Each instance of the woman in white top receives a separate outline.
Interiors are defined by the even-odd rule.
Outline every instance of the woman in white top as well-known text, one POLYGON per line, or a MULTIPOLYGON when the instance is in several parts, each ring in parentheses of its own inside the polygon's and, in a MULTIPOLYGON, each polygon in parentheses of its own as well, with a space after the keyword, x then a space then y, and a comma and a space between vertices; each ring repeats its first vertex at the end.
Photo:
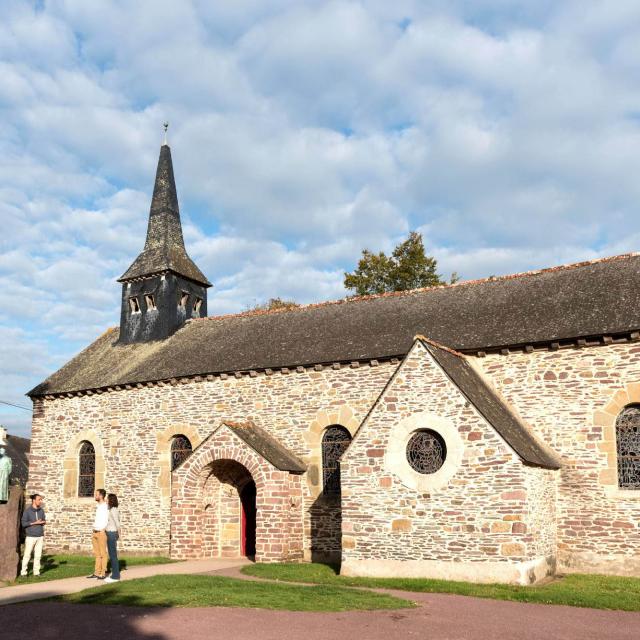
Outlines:
POLYGON ((104 580, 107 583, 115 582, 120 580, 120 576, 119 563, 117 553, 117 541, 119 537, 121 527, 120 522, 118 508, 118 500, 116 494, 110 493, 107 496, 108 509, 108 523, 106 529, 108 553, 111 565, 111 573, 109 577, 104 580))

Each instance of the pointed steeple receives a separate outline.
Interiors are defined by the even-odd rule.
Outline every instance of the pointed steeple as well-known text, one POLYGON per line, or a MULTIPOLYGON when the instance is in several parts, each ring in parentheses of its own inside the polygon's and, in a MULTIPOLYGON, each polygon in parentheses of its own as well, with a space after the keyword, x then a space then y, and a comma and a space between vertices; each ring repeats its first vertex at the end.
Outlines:
POLYGON ((149 218, 146 240, 144 249, 129 268, 117 281, 123 282, 143 277, 149 277, 156 274, 169 271, 189 279, 206 287, 212 286, 211 284, 187 254, 184 244, 170 148, 165 140, 160 151, 149 218))

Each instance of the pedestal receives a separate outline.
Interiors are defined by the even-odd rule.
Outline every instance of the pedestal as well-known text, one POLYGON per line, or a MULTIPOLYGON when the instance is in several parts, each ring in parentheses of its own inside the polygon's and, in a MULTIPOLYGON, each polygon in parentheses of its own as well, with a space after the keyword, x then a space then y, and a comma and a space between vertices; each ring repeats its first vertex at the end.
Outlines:
POLYGON ((20 521, 23 505, 24 488, 18 485, 12 485, 9 490, 9 500, 5 503, 0 503, 0 581, 11 581, 16 578, 18 570, 20 521))

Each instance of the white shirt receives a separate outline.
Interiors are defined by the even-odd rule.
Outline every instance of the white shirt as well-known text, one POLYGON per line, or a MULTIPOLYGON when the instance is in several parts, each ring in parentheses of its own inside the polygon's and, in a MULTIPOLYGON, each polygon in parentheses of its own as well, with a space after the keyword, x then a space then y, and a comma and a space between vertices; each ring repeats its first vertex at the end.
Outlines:
POLYGON ((107 502, 102 502, 97 505, 93 529, 99 531, 106 529, 108 522, 109 513, 108 506, 107 502))

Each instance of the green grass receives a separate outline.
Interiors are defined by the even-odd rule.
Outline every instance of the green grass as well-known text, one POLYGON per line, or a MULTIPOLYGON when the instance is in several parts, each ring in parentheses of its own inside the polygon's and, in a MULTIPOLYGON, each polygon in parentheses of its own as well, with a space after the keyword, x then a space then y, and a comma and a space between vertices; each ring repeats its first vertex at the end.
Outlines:
MULTIPOLYGON (((29 577, 19 577, 8 586, 46 581, 92 574, 94 569, 94 560, 93 556, 73 555, 42 555, 41 566, 41 573, 39 577, 32 577, 32 563, 29 564, 29 577)), ((164 564, 173 561, 164 557, 145 557, 126 556, 119 559, 121 570, 125 570, 129 567, 141 565, 164 564)))
POLYGON ((386 578, 355 578, 339 576, 331 566, 320 564, 285 564, 257 564, 243 567, 241 572, 252 576, 283 581, 311 583, 327 585, 394 589, 415 592, 445 593, 513 601, 630 611, 640 611, 640 579, 634 578, 579 574, 570 574, 540 586, 515 586, 499 584, 480 584, 430 579, 386 578))
POLYGON ((119 605, 147 607, 211 607, 216 606, 273 609, 293 611, 334 611, 412 608, 415 603, 388 595, 331 585, 306 586, 242 580, 218 576, 172 574, 125 581, 115 584, 104 585, 55 599, 59 601, 81 604, 119 605))

